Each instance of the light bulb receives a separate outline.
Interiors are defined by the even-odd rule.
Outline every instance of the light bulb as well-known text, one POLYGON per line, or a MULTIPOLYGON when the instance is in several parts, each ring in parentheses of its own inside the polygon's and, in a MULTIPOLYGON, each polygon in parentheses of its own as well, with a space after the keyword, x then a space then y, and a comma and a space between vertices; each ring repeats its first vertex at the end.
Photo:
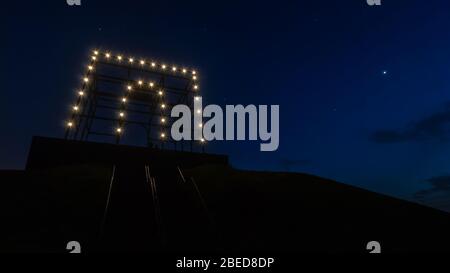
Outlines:
POLYGON ((198 85, 194 85, 194 89, 197 90, 198 89, 198 85))
POLYGON ((98 55, 99 52, 96 50, 94 50, 94 54, 97 55, 98 55))
POLYGON ((133 58, 129 58, 129 62, 132 63, 134 62, 134 59, 133 58))
POLYGON ((161 118, 161 122, 164 123, 165 123, 165 118, 161 118))
POLYGON ((122 102, 126 102, 128 100, 126 98, 122 98, 122 102))
POLYGON ((122 56, 118 55, 120 56, 117 56, 117 58, 120 62, 122 60, 122 56))
POLYGON ((151 82, 149 83, 150 87, 153 87, 155 85, 153 84, 155 83, 151 82))
POLYGON ((128 90, 132 90, 132 86, 130 85, 128 85, 127 88, 128 90))
POLYGON ((161 104, 161 108, 165 108, 166 107, 165 104, 161 104))
POLYGON ((77 106, 73 106, 73 109, 75 112, 79 110, 79 107, 77 106))
POLYGON ((122 112, 120 112, 119 116, 122 117, 124 117, 124 113, 122 112))
POLYGON ((87 83, 89 80, 90 79, 86 77, 82 80, 85 80, 83 81, 87 83))
POLYGON ((193 69, 192 74, 195 75, 196 73, 195 69, 194 71, 193 69))
POLYGON ((163 70, 166 69, 166 65, 163 65, 161 66, 163 70))
POLYGON ((165 138, 165 134, 163 133, 161 133, 161 138, 165 138))
POLYGON ((156 63, 152 62, 151 65, 153 67, 157 66, 156 65, 156 63))
POLYGON ((93 66, 88 66, 88 70, 93 70, 93 66))
POLYGON ((123 130, 121 128, 117 128, 116 131, 118 133, 119 133, 123 130))
POLYGON ((144 65, 146 63, 144 62, 146 61, 142 60, 140 62, 141 65, 144 65))
POLYGON ((188 71, 185 69, 183 69, 182 72, 185 73, 188 71))
POLYGON ((142 85, 144 83, 142 82, 144 81, 140 80, 138 82, 139 85, 142 85))
POLYGON ((79 91, 78 94, 79 96, 83 96, 84 94, 84 92, 83 91, 79 91))
POLYGON ((73 125, 73 123, 72 122, 68 122, 67 125, 68 127, 72 127, 73 125))
POLYGON ((175 67, 176 66, 172 67, 172 71, 174 71, 174 72, 178 69, 175 67))
POLYGON ((108 60, 111 56, 110 53, 106 53, 105 55, 107 59, 108 57, 108 60))
POLYGON ((161 97, 163 95, 163 91, 159 91, 158 93, 161 97))

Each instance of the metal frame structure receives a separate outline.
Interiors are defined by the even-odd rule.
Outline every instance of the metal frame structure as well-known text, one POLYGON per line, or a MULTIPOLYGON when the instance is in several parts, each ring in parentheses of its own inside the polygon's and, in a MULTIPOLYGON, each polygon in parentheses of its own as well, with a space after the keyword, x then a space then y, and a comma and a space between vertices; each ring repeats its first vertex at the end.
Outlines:
MULTIPOLYGON (((98 140, 113 139, 117 145, 125 138, 125 128, 136 125, 145 129, 147 146, 155 148, 164 148, 164 143, 173 143, 176 150, 178 143, 183 151, 183 142, 171 141, 169 132, 172 122, 170 115, 171 107, 178 104, 185 104, 193 111, 193 100, 198 94, 198 75, 195 70, 159 63, 146 59, 137 59, 105 51, 94 50, 90 58, 90 62, 84 75, 81 89, 77 91, 76 101, 71 107, 70 119, 66 121, 65 139, 87 141, 94 137, 98 140)), ((190 150, 193 150, 193 141, 189 141, 190 150)), ((199 144, 204 149, 202 138, 199 144)))

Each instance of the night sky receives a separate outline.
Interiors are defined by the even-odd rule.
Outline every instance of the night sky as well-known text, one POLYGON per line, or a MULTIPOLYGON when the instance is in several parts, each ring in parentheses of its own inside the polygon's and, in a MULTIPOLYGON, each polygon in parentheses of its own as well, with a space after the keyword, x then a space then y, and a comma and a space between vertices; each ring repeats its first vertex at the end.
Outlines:
POLYGON ((82 1, 81 7, 69 7, 65 1, 18 1, 2 2, 1 82, 0 105, 1 122, 0 149, 0 169, 20 169, 24 167, 32 135, 63 137, 63 126, 92 49, 101 48, 131 56, 153 58, 168 63, 195 67, 199 72, 204 104, 280 104, 280 146, 277 152, 259 152, 259 142, 208 143, 208 151, 229 154, 233 166, 243 169, 292 171, 310 173, 379 192, 412 200, 423 200, 438 207, 450 209, 450 52, 450 3, 446 1, 404 1, 384 0, 381 7, 368 6, 365 0, 337 1, 238 1, 82 1))

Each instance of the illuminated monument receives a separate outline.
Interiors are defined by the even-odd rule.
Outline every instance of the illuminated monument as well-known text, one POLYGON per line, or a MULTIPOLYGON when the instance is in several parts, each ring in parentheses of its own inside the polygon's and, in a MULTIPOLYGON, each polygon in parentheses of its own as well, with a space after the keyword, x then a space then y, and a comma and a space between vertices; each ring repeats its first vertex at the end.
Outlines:
MULTIPOLYGON (((205 139, 175 141, 171 136, 170 128, 177 118, 172 118, 170 114, 173 106, 181 104, 189 108, 193 112, 195 102, 199 97, 199 76, 196 70, 183 66, 170 64, 148 58, 138 58, 105 50, 96 49, 90 52, 86 70, 81 78, 82 84, 75 94, 76 98, 69 108, 70 113, 64 123, 65 129, 64 139, 34 136, 31 145, 27 161, 27 169, 53 168, 57 166, 80 165, 99 165, 107 166, 121 164, 134 164, 139 165, 152 163, 162 165, 194 166, 206 163, 228 164, 228 157, 205 153, 205 139)), ((196 128, 191 127, 190 129, 192 134, 196 128)))
MULTIPOLYGON (((145 130, 145 142, 148 147, 158 148, 171 147, 178 150, 177 143, 183 151, 183 142, 176 142, 170 139, 170 129, 172 122, 170 115, 170 109, 176 104, 184 104, 193 109, 193 100, 199 91, 198 74, 195 70, 180 66, 159 62, 152 59, 131 57, 108 51, 94 50, 91 55, 85 74, 82 79, 82 88, 77 90, 75 103, 71 107, 70 117, 66 121, 65 139, 73 140, 123 143, 130 131, 145 130)), ((193 150, 193 141, 188 141, 188 146, 193 150)))

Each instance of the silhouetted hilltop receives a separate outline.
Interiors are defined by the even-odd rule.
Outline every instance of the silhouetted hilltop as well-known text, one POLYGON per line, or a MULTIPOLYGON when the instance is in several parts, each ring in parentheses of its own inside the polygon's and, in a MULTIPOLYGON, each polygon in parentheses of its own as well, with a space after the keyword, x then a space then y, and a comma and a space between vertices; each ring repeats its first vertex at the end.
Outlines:
POLYGON ((375 240, 380 242, 384 251, 405 252, 448 251, 450 220, 450 214, 409 202, 390 197, 307 174, 245 171, 241 171, 222 166, 202 166, 186 172, 194 177, 202 193, 210 211, 214 214, 215 223, 222 231, 222 242, 231 249, 245 249, 260 250, 337 252, 346 251, 366 252, 365 247, 367 242, 375 240))
POLYGON ((25 171, 1 171, 3 211, 4 220, 0 251, 47 251, 66 252, 65 244, 73 239, 81 242, 84 251, 195 251, 240 251, 365 252, 366 243, 373 240, 380 241, 383 252, 446 251, 449 244, 450 216, 443 212, 306 174, 244 171, 236 170, 226 165, 203 165, 191 168, 180 168, 181 177, 176 169, 173 176, 164 177, 158 174, 172 173, 161 166, 154 166, 154 174, 161 210, 162 232, 156 232, 150 191, 146 181, 140 181, 141 166, 132 165, 121 166, 121 173, 115 172, 116 176, 126 176, 114 185, 107 219, 104 223, 104 213, 113 167, 98 165, 76 165, 25 171))

